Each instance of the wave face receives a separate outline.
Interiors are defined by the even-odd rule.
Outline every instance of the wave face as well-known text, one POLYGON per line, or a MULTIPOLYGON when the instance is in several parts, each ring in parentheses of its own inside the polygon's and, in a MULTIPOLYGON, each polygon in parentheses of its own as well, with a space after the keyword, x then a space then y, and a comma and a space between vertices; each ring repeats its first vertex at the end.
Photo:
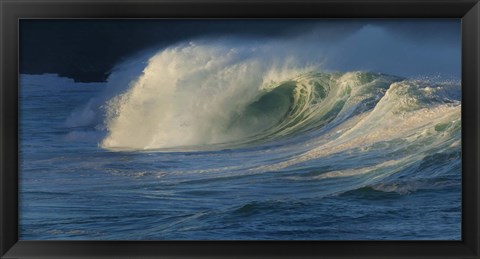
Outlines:
POLYGON ((397 76, 370 72, 327 72, 316 66, 291 58, 278 58, 269 50, 248 47, 230 48, 225 45, 199 44, 190 43, 177 45, 150 56, 146 62, 141 59, 131 62, 113 74, 105 92, 89 101, 86 106, 73 112, 66 122, 76 126, 91 122, 105 134, 99 142, 101 148, 112 151, 148 151, 151 156, 193 154, 204 160, 189 163, 185 168, 173 171, 187 177, 202 177, 206 179, 255 175, 280 171, 288 180, 301 184, 307 181, 334 182, 317 194, 323 197, 365 188, 376 191, 406 193, 424 188, 432 188, 432 179, 452 184, 458 183, 461 160, 461 88, 459 82, 449 82, 432 79, 408 79, 397 76), (236 161, 249 161, 244 166, 236 161))
POLYGON ((279 59, 264 50, 251 47, 231 48, 224 46, 191 43, 178 45, 164 50, 152 56, 138 77, 119 93, 109 93, 110 98, 104 103, 106 136, 101 142, 101 147, 113 150, 170 150, 187 151, 237 148, 272 143, 278 140, 288 140, 302 134, 310 134, 312 138, 322 136, 323 142, 340 143, 345 140, 364 137, 373 142, 410 137, 437 125, 445 125, 445 130, 460 127, 460 86, 453 83, 433 83, 427 80, 408 80, 400 77, 370 72, 322 72, 319 66, 305 65, 291 57, 279 59))

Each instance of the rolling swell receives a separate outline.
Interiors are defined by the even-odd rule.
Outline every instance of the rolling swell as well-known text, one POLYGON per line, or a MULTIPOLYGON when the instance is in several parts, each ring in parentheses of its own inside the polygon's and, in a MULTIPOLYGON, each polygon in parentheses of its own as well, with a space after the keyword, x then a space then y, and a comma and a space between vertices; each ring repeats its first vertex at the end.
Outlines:
POLYGON ((434 80, 416 80, 372 72, 326 72, 316 66, 302 66, 297 61, 285 60, 280 67, 278 60, 269 60, 246 49, 233 49, 220 46, 198 45, 192 43, 166 49, 150 57, 142 72, 134 78, 131 71, 139 71, 138 66, 127 71, 132 80, 127 87, 106 88, 116 90, 108 93, 104 104, 106 137, 99 143, 102 148, 114 151, 140 151, 176 153, 197 157, 202 161, 202 168, 185 168, 174 172, 203 182, 237 179, 274 171, 291 183, 321 182, 330 185, 315 195, 323 196, 368 188, 379 191, 406 193, 427 186, 416 181, 416 174, 422 182, 430 177, 447 177, 446 183, 455 182, 460 161, 461 107, 460 85, 455 82, 438 82, 434 80), (453 160, 447 163, 437 157, 449 157, 453 153, 453 160), (230 161, 250 161, 244 166, 230 161), (431 159, 436 167, 425 167, 431 159), (405 182, 404 178, 413 178, 413 182, 405 182), (238 150, 223 153, 218 150, 238 150))

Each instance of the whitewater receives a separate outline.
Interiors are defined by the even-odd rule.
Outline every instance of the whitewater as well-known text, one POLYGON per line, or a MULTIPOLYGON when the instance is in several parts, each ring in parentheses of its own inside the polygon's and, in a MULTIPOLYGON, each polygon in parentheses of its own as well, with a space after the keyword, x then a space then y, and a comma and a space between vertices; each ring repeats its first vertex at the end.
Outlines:
POLYGON ((106 83, 79 83, 53 75, 21 75, 21 152, 21 235, 22 239, 250 240, 460 240, 461 196, 461 86, 459 81, 430 78, 410 78, 371 71, 329 71, 324 61, 299 58, 295 50, 278 55, 285 45, 271 47, 261 44, 230 44, 198 40, 176 44, 155 52, 148 51, 116 66, 106 83), (35 221, 40 214, 48 223, 35 221))

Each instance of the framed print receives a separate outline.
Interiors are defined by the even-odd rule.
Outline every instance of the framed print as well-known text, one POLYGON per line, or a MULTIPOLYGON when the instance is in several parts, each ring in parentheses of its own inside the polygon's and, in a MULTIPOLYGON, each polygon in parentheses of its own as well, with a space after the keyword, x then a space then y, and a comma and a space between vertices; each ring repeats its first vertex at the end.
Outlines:
POLYGON ((479 1, 265 1, 195 1, 6 1, 2 2, 1 141, 1 258, 211 258, 478 258, 480 254, 478 143, 479 34, 479 1))

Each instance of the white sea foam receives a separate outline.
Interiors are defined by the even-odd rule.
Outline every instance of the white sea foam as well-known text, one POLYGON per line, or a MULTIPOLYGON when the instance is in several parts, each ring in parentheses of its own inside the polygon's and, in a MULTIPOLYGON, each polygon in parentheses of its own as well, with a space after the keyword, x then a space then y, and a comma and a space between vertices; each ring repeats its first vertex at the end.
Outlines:
MULTIPOLYGON (((137 149, 150 149, 218 143, 234 141, 246 136, 252 131, 265 129, 266 124, 273 124, 269 119, 276 114, 260 117, 253 117, 248 120, 249 125, 245 128, 230 128, 233 119, 244 111, 247 105, 260 98, 262 92, 268 91, 269 85, 276 85, 307 68, 298 68, 294 61, 287 61, 277 65, 275 60, 261 60, 268 52, 252 48, 231 48, 219 46, 198 45, 191 43, 166 49, 153 56, 139 77, 133 82, 128 90, 108 100, 106 105, 108 134, 101 144, 104 148, 137 149)), ((277 114, 278 118, 284 114, 277 114)))

